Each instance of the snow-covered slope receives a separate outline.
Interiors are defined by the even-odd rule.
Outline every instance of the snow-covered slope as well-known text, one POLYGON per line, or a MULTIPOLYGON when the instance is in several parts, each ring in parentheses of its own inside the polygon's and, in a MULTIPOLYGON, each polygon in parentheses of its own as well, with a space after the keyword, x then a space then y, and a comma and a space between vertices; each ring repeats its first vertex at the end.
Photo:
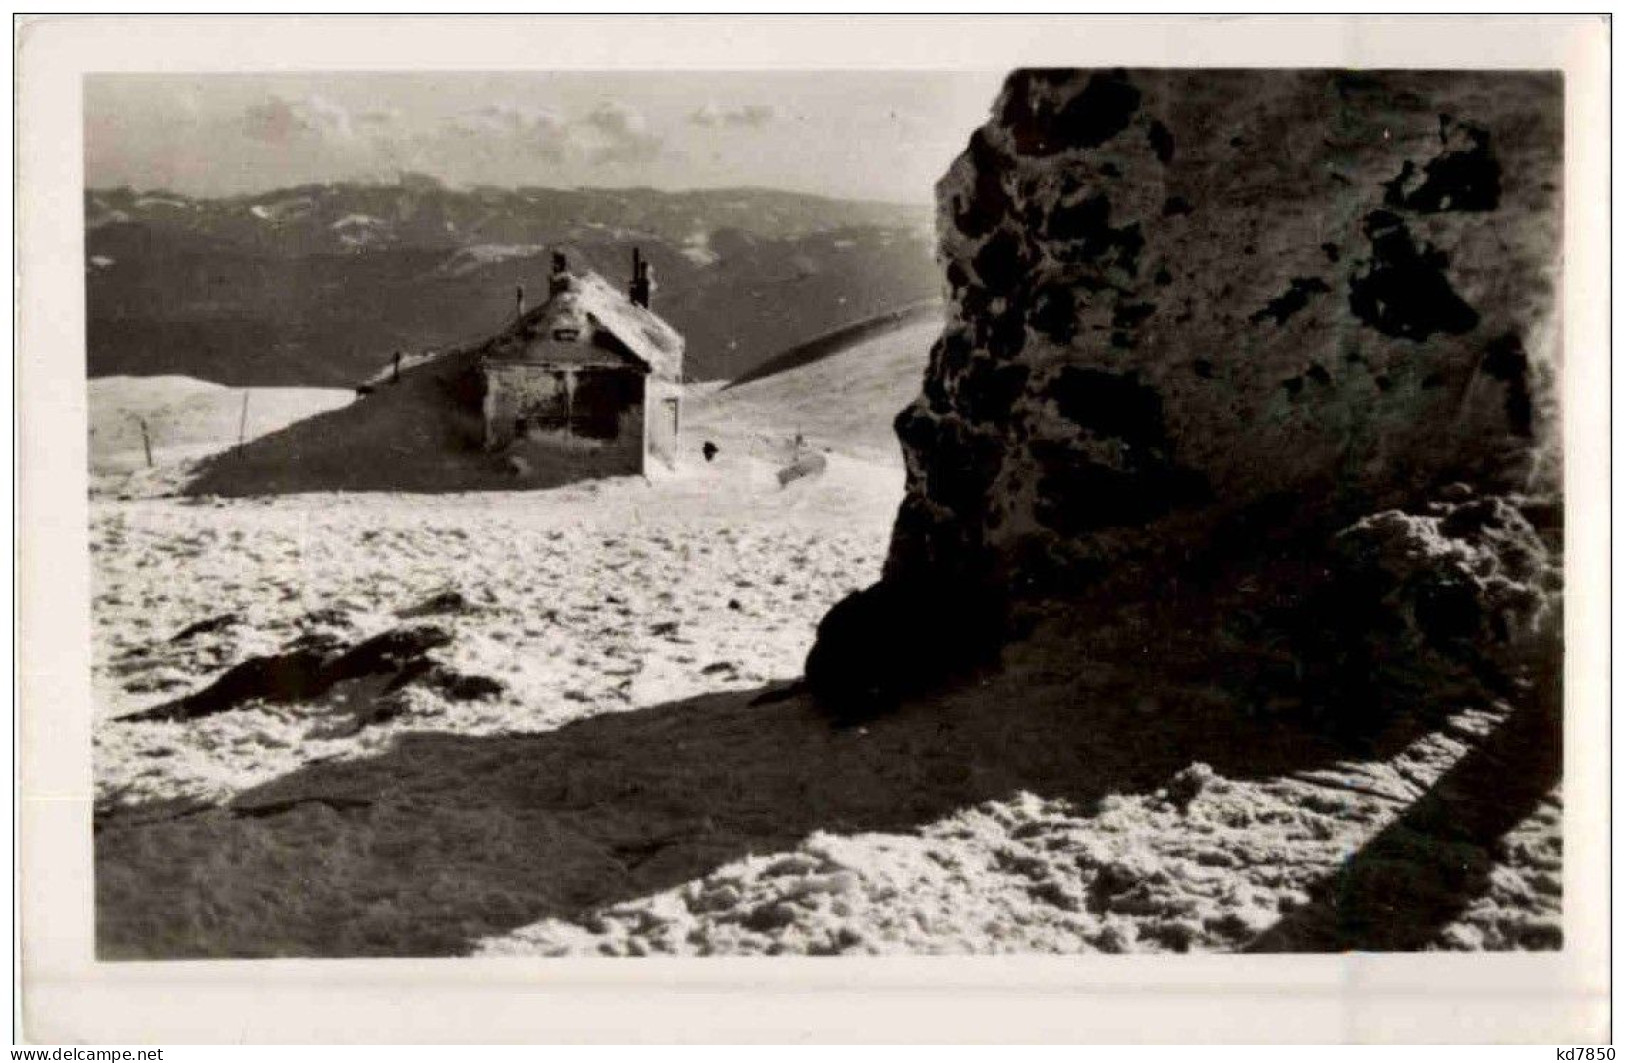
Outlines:
POLYGON ((155 463, 162 464, 217 453, 235 445, 241 437, 250 441, 292 423, 348 404, 355 397, 350 390, 321 388, 232 388, 184 376, 104 377, 87 382, 90 462, 92 472, 124 471, 142 467, 147 463, 141 425, 144 420, 155 463))
POLYGON ((778 456, 785 441, 800 433, 810 445, 901 468, 901 452, 891 425, 895 417, 917 394, 940 323, 928 321, 904 326, 802 366, 711 393, 691 403, 688 417, 693 433, 726 445, 731 439, 764 456, 778 456))

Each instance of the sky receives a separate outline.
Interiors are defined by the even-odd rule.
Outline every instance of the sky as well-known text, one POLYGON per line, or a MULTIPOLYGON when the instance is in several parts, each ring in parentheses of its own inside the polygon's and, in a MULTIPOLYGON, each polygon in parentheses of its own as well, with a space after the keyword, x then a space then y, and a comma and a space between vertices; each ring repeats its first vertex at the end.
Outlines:
POLYGON ((847 198, 930 203, 934 184, 986 116, 1002 80, 1003 72, 668 72, 504 73, 92 75, 84 79, 86 186, 170 190, 197 196, 225 196, 334 180, 395 181, 401 172, 428 173, 452 185, 697 188, 750 185, 847 198))

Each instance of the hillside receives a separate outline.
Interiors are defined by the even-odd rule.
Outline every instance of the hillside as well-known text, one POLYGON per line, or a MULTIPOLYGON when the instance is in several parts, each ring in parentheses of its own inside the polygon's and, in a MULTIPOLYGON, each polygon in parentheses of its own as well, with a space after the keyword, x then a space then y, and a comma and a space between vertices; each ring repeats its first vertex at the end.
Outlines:
POLYGON ((141 426, 144 421, 155 464, 205 456, 227 449, 242 439, 252 440, 293 423, 350 403, 355 395, 347 389, 303 388, 254 388, 245 398, 245 391, 186 377, 172 376, 138 378, 120 376, 90 380, 87 395, 90 467, 93 472, 127 471, 147 464, 141 426))
POLYGON ((944 312, 944 305, 939 299, 892 310, 880 315, 850 324, 786 349, 729 381, 726 386, 732 388, 811 363, 877 336, 894 331, 915 321, 931 321, 940 325, 944 312))
POLYGON ((531 476, 515 477, 501 458, 484 452, 479 443, 481 429, 478 406, 458 396, 476 352, 460 351, 403 373, 398 384, 380 386, 376 392, 337 409, 304 419, 234 450, 212 455, 185 473, 187 494, 244 497, 328 491, 436 492, 475 489, 531 489, 581 478, 584 470, 566 466, 564 456, 552 451, 531 476))
MULTIPOLYGON (((523 476, 473 443, 479 431, 476 413, 453 399, 472 352, 458 352, 404 371, 399 385, 381 384, 366 398, 342 389, 230 388, 180 377, 103 379, 90 382, 91 460, 93 472, 109 474, 97 492, 118 495, 165 493, 243 497, 330 491, 431 493, 468 490, 535 490, 583 478, 591 469, 561 465, 557 452, 536 456, 523 476), (159 468, 145 472, 139 422, 147 419, 159 468), (249 395, 244 447, 236 448, 243 395, 249 395)), ((881 478, 890 484, 901 467, 892 421, 918 387, 938 325, 927 321, 904 325, 781 373, 727 389, 690 384, 678 465, 697 465, 705 441, 719 445, 723 454, 714 467, 726 476, 766 482, 789 455, 797 432, 812 446, 883 468, 881 478)))
POLYGON ((553 248, 611 279, 625 275, 634 245, 652 261, 657 282, 655 308, 687 336, 690 380, 731 379, 772 354, 856 321, 941 295, 928 210, 914 206, 842 201, 757 188, 673 193, 652 190, 450 189, 429 179, 407 178, 394 185, 317 185, 218 201, 116 188, 85 193, 88 375, 185 375, 229 385, 345 386, 371 373, 396 350, 417 351, 483 336, 511 314, 515 284, 540 292, 553 248))
POLYGON ((901 454, 893 428, 894 417, 917 395, 928 361, 931 345, 941 329, 940 322, 928 319, 898 327, 797 367, 714 392, 690 404, 688 434, 697 440, 711 438, 723 446, 744 445, 751 453, 770 458, 783 449, 784 442, 799 433, 813 446, 872 461, 900 466, 901 454))

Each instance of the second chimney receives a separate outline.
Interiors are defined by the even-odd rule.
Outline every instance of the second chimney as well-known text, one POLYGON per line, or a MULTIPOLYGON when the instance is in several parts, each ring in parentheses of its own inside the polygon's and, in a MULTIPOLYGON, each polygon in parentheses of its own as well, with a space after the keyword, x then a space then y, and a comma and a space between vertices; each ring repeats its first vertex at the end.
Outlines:
POLYGON ((566 255, 561 252, 554 252, 552 256, 552 268, 549 280, 549 296, 558 295, 570 288, 570 280, 566 255))
POLYGON ((635 305, 647 309, 649 306, 651 290, 647 261, 642 258, 639 249, 634 246, 632 274, 629 290, 630 301, 635 305))

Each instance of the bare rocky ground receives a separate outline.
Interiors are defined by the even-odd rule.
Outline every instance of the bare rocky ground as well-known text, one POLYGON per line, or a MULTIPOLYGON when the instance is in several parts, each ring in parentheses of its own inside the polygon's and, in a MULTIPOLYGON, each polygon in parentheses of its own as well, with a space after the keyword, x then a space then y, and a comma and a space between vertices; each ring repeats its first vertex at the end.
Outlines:
POLYGON ((794 686, 817 623, 840 597, 877 578, 903 483, 900 465, 874 457, 873 439, 826 437, 812 405, 804 410, 809 438, 833 447, 826 473, 779 489, 770 452, 782 404, 742 390, 700 404, 693 435, 721 441, 721 454, 666 475, 527 492, 456 495, 299 495, 268 499, 126 498, 164 484, 163 475, 122 481, 93 500, 97 944, 102 958, 230 956, 1154 952, 1359 948, 1510 949, 1560 946, 1561 806, 1550 720, 1460 685, 1437 688, 1425 719, 1400 718, 1379 733, 1336 740, 1276 705, 1250 680, 1280 654, 1229 626, 1249 588, 1160 593, 1124 607, 1042 615, 996 670, 862 727, 834 729, 794 686))

